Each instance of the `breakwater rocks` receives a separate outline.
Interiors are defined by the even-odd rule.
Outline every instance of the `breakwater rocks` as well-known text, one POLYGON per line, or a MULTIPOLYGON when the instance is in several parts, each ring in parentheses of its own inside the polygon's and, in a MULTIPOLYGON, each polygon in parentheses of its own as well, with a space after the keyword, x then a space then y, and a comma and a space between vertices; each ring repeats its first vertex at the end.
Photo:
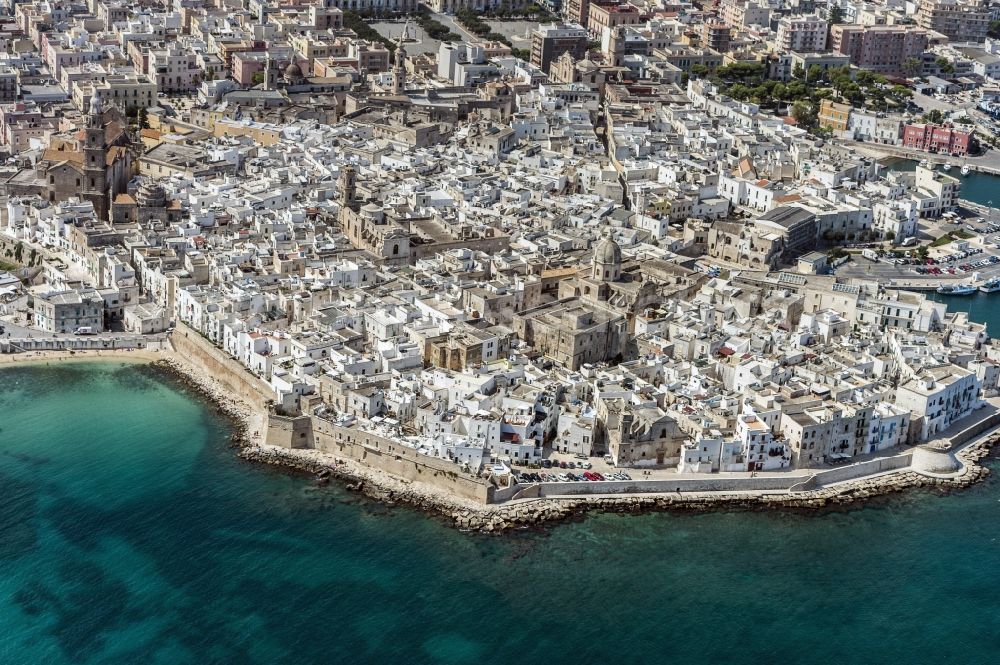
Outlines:
POLYGON ((915 488, 927 488, 949 491, 975 484, 989 475, 989 469, 978 464, 1000 440, 999 434, 966 447, 956 455, 965 465, 964 471, 950 476, 930 477, 907 469, 799 492, 713 492, 530 499, 498 505, 483 505, 450 496, 445 491, 394 478, 351 461, 338 459, 312 450, 289 450, 272 446, 246 446, 239 455, 249 461, 292 468, 314 475, 320 484, 337 477, 345 482, 347 488, 388 504, 404 503, 443 516, 460 529, 494 533, 517 528, 527 528, 582 516, 589 511, 640 513, 672 510, 707 511, 724 510, 810 510, 835 509, 872 498, 915 488))

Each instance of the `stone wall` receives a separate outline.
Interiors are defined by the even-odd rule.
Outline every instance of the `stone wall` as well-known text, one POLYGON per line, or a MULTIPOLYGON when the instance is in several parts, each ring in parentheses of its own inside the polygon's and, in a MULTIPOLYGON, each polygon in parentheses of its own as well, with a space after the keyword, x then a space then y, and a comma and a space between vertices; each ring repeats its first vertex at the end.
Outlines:
POLYGON ((184 324, 180 324, 171 336, 171 340, 177 353, 186 360, 224 385, 229 390, 238 395, 256 408, 265 409, 268 401, 274 399, 274 394, 264 381, 251 373, 239 363, 199 334, 184 324))
POLYGON ((863 462, 815 472, 816 484, 820 486, 859 478, 889 471, 900 469, 911 466, 912 452, 906 452, 896 456, 874 459, 863 462))
POLYGON ((494 486, 485 480, 460 471, 458 466, 451 462, 419 454, 414 449, 382 436, 354 427, 343 427, 317 417, 311 417, 314 447, 319 450, 355 460, 368 466, 407 480, 422 482, 451 492, 458 496, 482 503, 494 502, 494 486))
POLYGON ((989 430, 1000 424, 1000 412, 995 412, 977 423, 953 436, 949 441, 950 447, 952 449, 989 430))
POLYGON ((310 449, 315 447, 311 417, 305 416, 298 416, 294 417, 282 416, 271 413, 268 418, 265 442, 269 444, 291 449, 310 449))

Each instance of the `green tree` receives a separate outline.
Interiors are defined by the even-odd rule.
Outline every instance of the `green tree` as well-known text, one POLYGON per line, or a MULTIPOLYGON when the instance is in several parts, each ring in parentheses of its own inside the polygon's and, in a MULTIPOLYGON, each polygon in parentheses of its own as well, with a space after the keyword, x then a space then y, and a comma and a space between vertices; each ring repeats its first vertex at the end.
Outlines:
POLYGON ((137 118, 137 124, 140 129, 149 129, 148 114, 146 107, 141 107, 138 111, 137 118))
POLYGON ((928 123, 935 124, 941 124, 945 119, 944 115, 942 111, 938 109, 933 109, 922 116, 923 121, 928 123))
POLYGON ((994 38, 1000 38, 1000 20, 994 20, 989 22, 988 29, 988 36, 994 38))
POLYGON ((252 74, 251 85, 258 85, 264 82, 265 76, 264 71, 259 71, 252 74))
POLYGON ((745 85, 737 83, 729 87, 727 91, 728 95, 734 99, 741 101, 748 100, 752 93, 752 89, 745 85))
POLYGON ((912 97, 913 93, 910 89, 902 85, 894 85, 889 91, 890 95, 900 101, 912 97))
POLYGON ((805 70, 801 64, 796 64, 793 68, 792 72, 792 76, 797 79, 804 79, 806 74, 805 70))
POLYGON ((939 68, 941 72, 945 74, 949 74, 954 72, 954 67, 951 61, 944 56, 940 56, 935 61, 939 68))
POLYGON ((23 256, 23 242, 19 242, 15 245, 14 252, 14 258, 16 262, 21 263, 23 256))
POLYGON ((830 26, 838 24, 843 22, 843 10, 839 6, 831 5, 827 15, 827 22, 830 26))
POLYGON ((792 107, 792 116, 798 124, 806 128, 813 128, 817 121, 817 115, 816 106, 812 103, 801 100, 794 103, 792 107))
POLYGON ((912 78, 920 74, 923 69, 923 64, 921 60, 916 58, 908 58, 901 65, 903 73, 912 78))
POLYGON ((811 65, 808 70, 807 75, 806 82, 816 83, 823 80, 825 75, 823 68, 818 65, 811 65))

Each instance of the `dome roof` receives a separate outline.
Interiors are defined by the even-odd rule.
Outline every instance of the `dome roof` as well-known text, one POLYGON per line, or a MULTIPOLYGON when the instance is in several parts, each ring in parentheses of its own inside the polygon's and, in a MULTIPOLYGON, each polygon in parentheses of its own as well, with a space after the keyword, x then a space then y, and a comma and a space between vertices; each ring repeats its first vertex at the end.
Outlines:
POLYGON ((291 62, 286 68, 284 72, 284 77, 288 80, 302 77, 303 73, 301 67, 297 63, 291 62))
POLYGON ((156 181, 146 180, 140 186, 136 195, 136 201, 142 207, 164 207, 166 202, 166 192, 160 183, 156 181))
POLYGON ((620 264, 622 259, 621 247, 614 241, 609 233, 605 231, 605 234, 595 247, 593 259, 595 263, 604 264, 620 264))

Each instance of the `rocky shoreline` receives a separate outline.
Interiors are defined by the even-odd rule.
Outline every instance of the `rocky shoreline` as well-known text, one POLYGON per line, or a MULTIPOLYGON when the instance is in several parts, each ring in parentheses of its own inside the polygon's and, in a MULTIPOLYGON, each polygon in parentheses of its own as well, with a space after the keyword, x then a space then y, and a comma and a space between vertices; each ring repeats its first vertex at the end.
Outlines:
POLYGON ((406 504, 442 517, 456 528, 494 533, 512 529, 532 527, 583 516, 590 511, 626 513, 640 513, 673 510, 701 511, 734 510, 810 510, 835 509, 878 497, 918 488, 952 491, 978 483, 990 475, 990 469, 980 464, 1000 441, 1000 432, 995 432, 967 446, 955 455, 965 469, 960 475, 926 475, 907 469, 795 493, 729 492, 706 492, 528 499, 506 504, 484 505, 453 495, 442 489, 397 478, 354 461, 313 450, 291 450, 263 444, 264 414, 234 395, 210 375, 176 354, 169 353, 144 363, 145 371, 167 378, 213 407, 231 425, 230 446, 239 449, 238 456, 250 462, 277 466, 313 475, 319 484, 341 479, 347 488, 389 505, 406 504))
POLYGON ((254 419, 254 409, 244 402, 234 399, 230 392, 207 375, 180 359, 174 357, 155 360, 145 365, 148 371, 157 373, 168 378, 207 404, 211 405, 217 414, 229 422, 231 429, 229 443, 230 447, 242 448, 253 445, 257 442, 260 432, 251 430, 254 419))
POLYGON ((279 466, 311 474, 320 484, 335 479, 344 480, 347 488, 389 505, 406 504, 441 516, 457 528, 492 533, 547 524, 580 517, 590 511, 625 513, 641 513, 674 510, 704 512, 720 510, 811 510, 836 509, 873 498, 919 488, 953 491, 981 482, 990 474, 990 469, 979 464, 1000 440, 1000 434, 994 434, 968 446, 956 455, 965 466, 965 472, 955 477, 931 477, 909 470, 902 470, 882 475, 796 493, 712 492, 601 497, 546 498, 525 500, 510 504, 482 505, 451 496, 442 491, 393 478, 348 460, 325 457, 315 451, 289 450, 272 446, 248 445, 241 448, 240 457, 251 462, 279 466))
POLYGON ((400 479, 357 462, 313 450, 293 450, 262 444, 260 414, 246 402, 235 398, 224 386, 193 365, 174 355, 148 363, 150 371, 163 373, 206 402, 231 423, 230 447, 239 448, 238 456, 248 462, 278 466, 312 475, 317 483, 324 484, 336 479, 344 483, 345 487, 387 505, 405 504, 442 517, 450 524, 460 529, 495 533, 515 529, 535 527, 584 516, 588 512, 641 513, 674 510, 704 512, 722 510, 819 510, 840 508, 878 497, 921 488, 953 491, 981 482, 991 471, 981 463, 1000 441, 999 431, 967 446, 956 454, 966 472, 956 476, 932 477, 907 469, 796 493, 710 492, 616 496, 530 499, 506 504, 483 505, 451 494, 441 489, 400 479))

